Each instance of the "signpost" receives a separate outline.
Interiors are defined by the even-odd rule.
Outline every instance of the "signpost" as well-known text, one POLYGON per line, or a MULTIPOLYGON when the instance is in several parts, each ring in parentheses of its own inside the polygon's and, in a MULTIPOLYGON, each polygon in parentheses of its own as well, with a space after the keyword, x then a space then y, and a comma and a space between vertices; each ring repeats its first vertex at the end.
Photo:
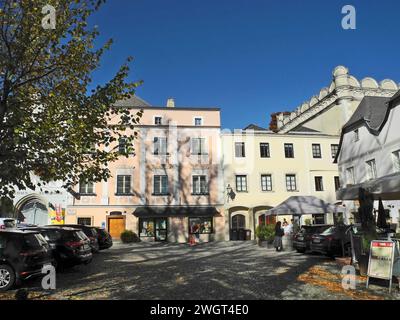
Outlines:
POLYGON ((369 283, 369 278, 376 278, 380 279, 389 280, 389 293, 391 292, 393 271, 393 267, 395 250, 395 242, 391 241, 387 241, 373 240, 370 247, 370 254, 368 267, 367 282, 366 286, 368 289, 369 283))

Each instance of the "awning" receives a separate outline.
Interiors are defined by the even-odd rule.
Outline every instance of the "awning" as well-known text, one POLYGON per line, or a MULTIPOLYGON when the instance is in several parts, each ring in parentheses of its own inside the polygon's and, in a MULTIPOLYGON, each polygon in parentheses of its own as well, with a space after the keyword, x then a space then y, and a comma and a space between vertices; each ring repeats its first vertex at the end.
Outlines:
POLYGON ((214 216, 219 214, 218 210, 214 207, 210 206, 192 206, 194 207, 186 206, 142 206, 135 209, 133 213, 136 217, 163 217, 186 216, 199 217, 210 216, 214 216))
POLYGON ((362 183, 356 185, 352 185, 345 188, 339 189, 336 193, 337 199, 342 200, 357 200, 359 196, 359 189, 362 188, 373 194, 375 199, 382 198, 382 200, 400 200, 400 173, 397 173, 389 175, 383 177, 362 183))
POLYGON ((267 211, 266 215, 293 215, 316 214, 321 214, 330 213, 343 212, 346 210, 338 206, 334 205, 328 203, 323 200, 313 196, 292 196, 277 206, 267 211))

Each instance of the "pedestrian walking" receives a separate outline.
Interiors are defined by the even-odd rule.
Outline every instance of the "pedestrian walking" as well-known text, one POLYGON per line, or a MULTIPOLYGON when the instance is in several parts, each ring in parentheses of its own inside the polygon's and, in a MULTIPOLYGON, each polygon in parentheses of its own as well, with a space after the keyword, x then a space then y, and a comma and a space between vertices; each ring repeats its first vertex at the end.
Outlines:
POLYGON ((275 226, 275 233, 274 242, 274 246, 277 252, 281 251, 283 249, 282 244, 282 236, 284 235, 284 231, 281 227, 281 223, 282 222, 278 221, 275 226))

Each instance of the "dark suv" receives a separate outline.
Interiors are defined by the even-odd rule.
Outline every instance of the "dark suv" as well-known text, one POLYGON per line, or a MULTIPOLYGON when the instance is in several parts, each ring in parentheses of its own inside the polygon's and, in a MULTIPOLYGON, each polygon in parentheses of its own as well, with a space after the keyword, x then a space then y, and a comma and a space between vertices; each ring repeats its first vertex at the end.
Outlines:
POLYGON ((23 280, 36 276, 41 275, 43 266, 52 264, 53 261, 49 245, 42 235, 37 231, 29 231, 13 230, 11 231, 0 231, 0 291, 4 291, 10 289, 14 284, 18 284, 23 280))
POLYGON ((76 224, 66 224, 62 226, 65 227, 71 227, 77 229, 82 230, 85 234, 90 240, 90 243, 92 250, 93 253, 97 253, 99 251, 99 247, 98 236, 97 231, 95 227, 83 225, 76 224))
POLYGON ((92 260, 92 252, 89 239, 87 237, 81 230, 67 227, 58 227, 54 226, 52 227, 40 227, 38 228, 40 232, 49 244, 53 252, 53 256, 56 262, 59 267, 69 267, 81 264, 89 264, 92 260))
POLYGON ((303 225, 300 230, 299 232, 294 235, 293 244, 294 249, 296 249, 298 253, 299 252, 303 253, 310 249, 311 242, 312 240, 312 236, 315 234, 319 234, 326 230, 327 229, 333 225, 303 225))
POLYGON ((111 235, 103 228, 95 227, 96 231, 97 231, 98 237, 99 249, 102 250, 112 247, 113 243, 113 241, 111 235))

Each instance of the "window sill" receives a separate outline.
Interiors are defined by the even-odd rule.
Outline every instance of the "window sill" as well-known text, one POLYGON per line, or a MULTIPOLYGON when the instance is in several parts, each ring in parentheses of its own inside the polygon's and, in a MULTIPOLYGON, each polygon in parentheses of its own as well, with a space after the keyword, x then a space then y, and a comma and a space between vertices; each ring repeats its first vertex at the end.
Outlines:
POLYGON ((94 196, 97 196, 97 194, 93 193, 78 193, 78 195, 82 197, 83 196, 88 196, 86 197, 92 196, 90 197, 94 196))
POLYGON ((249 193, 249 191, 240 191, 236 190, 237 193, 249 193))
POLYGON ((301 192, 298 190, 287 190, 287 192, 301 192))
POLYGON ((115 193, 115 196, 134 196, 134 193, 115 193))
POLYGON ((261 190, 261 192, 266 193, 272 193, 276 191, 272 190, 261 190))
POLYGON ((208 196, 211 194, 207 193, 193 193, 190 195, 195 196, 208 196))
POLYGON ((152 153, 153 156, 170 156, 170 153, 163 154, 157 153, 152 153))
POLYGON ((152 196, 169 196, 172 194, 168 193, 152 193, 152 196))

